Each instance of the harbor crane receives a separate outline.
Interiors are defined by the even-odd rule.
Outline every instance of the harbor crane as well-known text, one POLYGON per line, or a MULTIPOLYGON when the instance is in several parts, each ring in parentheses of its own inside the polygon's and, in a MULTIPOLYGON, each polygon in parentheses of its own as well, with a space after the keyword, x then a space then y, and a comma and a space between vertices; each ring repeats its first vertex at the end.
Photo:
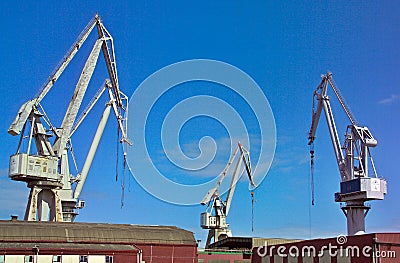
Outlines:
POLYGON ((209 190, 201 202, 202 206, 208 204, 206 212, 201 213, 201 227, 204 229, 209 229, 208 235, 206 243, 206 248, 208 248, 212 240, 215 242, 228 237, 232 237, 232 233, 226 220, 230 209, 232 200, 241 169, 242 161, 245 165, 245 168, 252 187, 255 187, 252 172, 249 152, 239 143, 235 150, 228 163, 222 172, 220 178, 215 187, 209 190), (223 201, 221 196, 218 191, 218 190, 235 158, 240 150, 240 155, 236 164, 225 201, 223 201))
POLYGON ((365 233, 365 217, 371 207, 365 205, 365 201, 376 200, 383 200, 384 196, 387 192, 387 184, 385 179, 378 177, 371 153, 369 149, 377 146, 377 141, 367 127, 358 125, 333 80, 331 71, 325 75, 322 75, 322 80, 313 93, 312 122, 308 137, 309 141, 311 158, 315 157, 314 156, 313 144, 316 138, 316 132, 321 113, 324 111, 341 179, 340 186, 340 192, 335 193, 335 202, 346 203, 341 208, 347 219, 347 229, 348 235, 355 235, 365 233), (345 112, 351 124, 347 126, 344 142, 341 146, 330 103, 330 99, 327 93, 329 85, 331 87, 345 112))
POLYGON ((127 137, 127 114, 128 98, 119 88, 113 40, 97 13, 84 29, 42 87, 37 96, 23 104, 8 131, 12 136, 20 135, 17 152, 10 157, 9 177, 13 180, 26 182, 30 192, 24 220, 33 221, 59 221, 72 222, 78 213, 78 209, 83 208, 85 202, 79 198, 112 108, 118 123, 120 143, 131 144, 127 137), (95 27, 97 28, 98 37, 82 70, 62 122, 60 126, 54 126, 47 115, 41 102, 54 85, 95 27), (83 167, 79 171, 72 145, 72 137, 77 130, 104 93, 108 93, 109 98, 85 160, 83 167), (77 116, 89 83, 97 63, 100 51, 103 53, 109 77, 88 104, 79 117, 77 116), (70 155, 77 171, 76 177, 71 174, 68 159, 70 155), (24 140, 28 140, 27 149, 22 149, 24 140))

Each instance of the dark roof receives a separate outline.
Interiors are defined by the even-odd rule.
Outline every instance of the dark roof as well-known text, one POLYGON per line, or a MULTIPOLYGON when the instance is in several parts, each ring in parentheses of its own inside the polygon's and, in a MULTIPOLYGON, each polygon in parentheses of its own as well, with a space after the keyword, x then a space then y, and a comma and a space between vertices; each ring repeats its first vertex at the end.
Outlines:
POLYGON ((4 242, 11 241, 22 241, 27 242, 31 241, 40 242, 53 242, 108 243, 122 243, 129 244, 152 243, 175 244, 183 244, 194 245, 196 242, 193 233, 173 226, 149 226, 141 225, 119 224, 92 223, 46 222, 21 221, 0 221, 0 241, 4 242))
POLYGON ((250 237, 228 237, 226 238, 218 241, 211 244, 210 244, 208 248, 213 249, 219 249, 217 248, 224 249, 252 249, 252 238, 250 237))
POLYGON ((271 245, 272 245, 298 242, 302 240, 291 239, 269 238, 264 238, 244 237, 228 237, 226 238, 218 241, 209 245, 208 249, 219 249, 242 250, 250 250, 255 247, 262 246, 266 244, 271 245))

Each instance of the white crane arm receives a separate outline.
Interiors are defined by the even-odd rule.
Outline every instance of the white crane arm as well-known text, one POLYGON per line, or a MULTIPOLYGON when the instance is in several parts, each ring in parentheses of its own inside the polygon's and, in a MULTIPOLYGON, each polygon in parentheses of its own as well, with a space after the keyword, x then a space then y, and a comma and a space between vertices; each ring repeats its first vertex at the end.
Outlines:
POLYGON ((8 130, 9 134, 14 136, 20 134, 21 131, 35 105, 39 104, 55 83, 78 51, 83 43, 87 38, 95 26, 98 15, 96 15, 87 25, 70 48, 64 57, 59 63, 55 69, 49 77, 47 82, 43 85, 41 89, 35 98, 22 105, 20 110, 18 114, 8 130))
POLYGON ((82 190, 88 174, 90 168, 99 144, 101 138, 110 114, 110 108, 111 106, 109 102, 106 107, 102 116, 96 132, 87 156, 83 167, 81 172, 77 179, 78 181, 74 193, 74 199, 78 199, 82 190))
MULTIPOLYGON (((121 116, 117 115, 119 113, 118 109, 120 108, 116 105, 116 101, 112 91, 111 90, 111 84, 107 79, 103 87, 108 89, 110 100, 107 104, 99 124, 91 146, 82 170, 77 179, 78 182, 75 189, 74 194, 74 198, 78 199, 82 190, 96 152, 110 114, 111 106, 113 109, 115 114, 120 128, 124 136, 126 133, 122 124, 121 116)), ((92 109, 93 105, 98 99, 96 95, 92 104, 89 104, 89 108, 92 109)), ((101 89, 99 93, 103 94, 103 89, 101 89)), ((131 142, 127 141, 128 145, 131 142)))
POLYGON ((217 195, 218 188, 216 185, 214 188, 210 189, 202 200, 201 203, 203 205, 207 204, 212 199, 217 195))
POLYGON ((123 103, 120 94, 120 93, 117 70, 115 57, 114 46, 112 37, 104 26, 101 21, 99 17, 96 24, 99 37, 104 39, 105 41, 103 42, 102 49, 106 64, 109 75, 111 80, 113 92, 116 99, 116 103, 118 107, 122 107, 123 103))
POLYGON ((229 216, 228 215, 233 197, 241 169, 242 159, 242 153, 236 164, 233 175, 230 185, 229 189, 225 202, 225 216, 229 216))
POLYGON ((255 182, 254 184, 253 176, 250 159, 250 155, 249 151, 248 151, 242 146, 240 142, 239 143, 239 147, 241 152, 241 156, 243 161, 245 165, 245 167, 250 183, 252 187, 255 187, 255 182))
MULTIPOLYGON (((110 98, 112 103, 112 107, 116 118, 118 123, 119 129, 121 131, 122 135, 121 142, 124 142, 131 146, 132 146, 132 142, 128 139, 127 134, 126 118, 125 117, 125 122, 124 124, 124 119, 121 113, 122 106, 118 106, 117 101, 117 100, 115 97, 113 92, 111 91, 112 87, 110 86, 112 86, 108 81, 107 85, 109 89, 108 90, 110 98)), ((124 97, 125 95, 121 93, 124 97)), ((127 111, 124 113, 127 114, 127 111)), ((126 98, 125 98, 126 100, 128 99, 126 98)))
POLYGON ((345 165, 345 161, 341 147, 336 127, 331 107, 329 101, 329 99, 325 99, 323 105, 327 123, 335 155, 340 172, 341 176, 343 180, 349 177, 351 175, 348 175, 346 169, 345 165))
POLYGON ((70 139, 75 132, 79 127, 85 119, 94 106, 100 98, 106 89, 108 80, 106 80, 104 84, 102 86, 97 92, 84 110, 75 123, 71 130, 69 138, 70 139))
POLYGON ((325 115, 331 139, 335 155, 342 179, 349 177, 345 168, 345 161, 342 150, 337 130, 332 111, 327 93, 328 84, 331 82, 327 81, 331 78, 332 72, 322 76, 322 80, 314 92, 313 98, 313 102, 312 123, 309 133, 309 145, 313 143, 316 137, 315 138, 316 131, 322 110, 324 110, 325 115), (315 103, 317 100, 317 105, 315 108, 315 103))
POLYGON ((229 160, 223 171, 220 175, 220 178, 217 183, 215 187, 209 190, 201 202, 202 205, 204 205, 208 203, 213 197, 218 196, 218 191, 219 187, 224 179, 231 165, 239 150, 239 147, 237 147, 229 160))
POLYGON ((60 158, 62 151, 66 146, 67 141, 70 137, 70 133, 80 107, 87 88, 92 75, 96 66, 101 47, 103 40, 98 38, 86 62, 77 84, 74 93, 70 102, 62 123, 61 128, 61 134, 57 139, 54 144, 54 150, 60 158))
POLYGON ((254 184, 253 177, 251 168, 250 157, 249 152, 242 146, 240 142, 238 144, 238 149, 240 149, 240 156, 236 165, 227 196, 225 203, 225 215, 227 216, 229 212, 231 204, 240 172, 241 172, 241 168, 242 160, 245 165, 245 169, 247 173, 250 183, 254 188, 255 186, 255 182, 254 184))
POLYGON ((335 83, 332 78, 332 73, 330 72, 328 72, 327 76, 327 80, 331 86, 335 94, 339 101, 347 116, 352 124, 352 125, 356 126, 357 124, 357 123, 349 108, 345 102, 339 90, 336 86, 335 83))
POLYGON ((324 80, 324 78, 315 90, 313 95, 312 112, 312 122, 308 137, 309 140, 308 145, 311 145, 314 141, 316 137, 316 132, 318 125, 320 117, 323 107, 323 103, 318 92, 318 91, 323 88, 321 87, 326 84, 324 80))
POLYGON ((97 13, 94 18, 90 21, 67 52, 63 59, 61 60, 56 68, 50 76, 47 83, 45 84, 36 97, 36 103, 40 103, 40 102, 45 96, 68 65, 76 54, 93 29, 98 18, 97 13))

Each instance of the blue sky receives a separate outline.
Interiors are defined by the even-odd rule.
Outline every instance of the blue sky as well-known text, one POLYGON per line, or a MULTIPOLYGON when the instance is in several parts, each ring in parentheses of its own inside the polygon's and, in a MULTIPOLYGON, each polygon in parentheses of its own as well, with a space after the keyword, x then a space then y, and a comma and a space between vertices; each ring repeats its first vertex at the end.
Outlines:
MULTIPOLYGON (((255 220, 255 233, 251 232, 251 202, 246 181, 239 183, 228 220, 234 235, 295 238, 324 237, 346 233, 346 220, 332 196, 339 188, 339 175, 324 119, 318 129, 315 146, 316 156, 315 187, 316 205, 310 208, 309 163, 307 134, 311 121, 312 92, 320 81, 320 76, 329 69, 358 122, 368 126, 379 143, 372 153, 379 174, 388 180, 388 194, 384 201, 374 202, 366 220, 367 232, 400 231, 400 213, 397 207, 399 199, 397 165, 400 161, 399 149, 400 79, 400 6, 394 1, 292 1, 288 2, 256 1, 249 4, 244 1, 230 1, 197 3, 152 1, 100 2, 67 1, 59 3, 51 1, 15 3, 3 1, 0 5, 2 39, 1 43, 0 84, 3 111, 0 124, 0 177, 1 183, 0 218, 8 220, 10 213, 23 217, 28 190, 23 183, 12 182, 7 178, 8 157, 16 151, 18 139, 8 135, 7 130, 22 103, 33 97, 80 32, 97 11, 114 39, 121 89, 130 97, 143 80, 161 68, 180 61, 192 59, 211 59, 226 62, 244 71, 256 81, 268 99, 275 118, 277 135, 275 159, 266 178, 256 191, 255 220)), ((115 182, 115 159, 116 139, 115 122, 109 122, 82 194, 87 203, 77 221, 143 224, 174 225, 193 231, 197 239, 206 240, 206 232, 199 227, 199 216, 205 207, 174 205, 161 201, 144 191, 132 177, 127 174, 124 208, 120 207, 121 191, 120 182, 115 182)), ((159 101, 147 136, 155 139, 149 148, 155 162, 165 169, 173 180, 203 181, 211 177, 185 177, 168 166, 163 166, 159 126, 167 111, 185 97, 202 94, 215 96, 226 100, 237 108, 251 131, 258 132, 253 115, 243 101, 234 98, 227 90, 208 83, 189 83, 184 90, 173 90, 159 101)), ((86 45, 81 51, 43 103, 54 123, 60 123, 70 95, 91 45, 86 45)), ((196 156, 198 140, 204 136, 214 137, 216 142, 221 142, 228 135, 220 123, 206 118, 196 118, 183 127, 180 142, 188 155, 196 156)), ((89 146, 88 140, 94 132, 92 126, 97 124, 101 110, 98 106, 88 122, 77 135, 75 150, 83 158, 89 146)), ((104 80, 105 69, 101 58, 89 88, 93 95, 104 80)), ((335 100, 332 104, 341 140, 348 122, 335 100)), ((216 168, 223 165, 229 157, 223 147, 218 147, 216 168)))

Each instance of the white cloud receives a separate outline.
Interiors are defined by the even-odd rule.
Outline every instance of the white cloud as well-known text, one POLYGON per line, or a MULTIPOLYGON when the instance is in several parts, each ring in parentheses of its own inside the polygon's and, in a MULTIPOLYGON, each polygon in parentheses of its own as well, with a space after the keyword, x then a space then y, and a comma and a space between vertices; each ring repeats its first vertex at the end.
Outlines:
POLYGON ((284 135, 280 135, 277 139, 277 147, 271 167, 274 171, 278 171, 282 173, 292 173, 302 167, 306 165, 310 162, 310 156, 305 145, 304 148, 295 137, 291 136, 284 135))
MULTIPOLYGON (((177 163, 182 164, 186 167, 190 167, 192 162, 196 162, 198 157, 199 158, 210 161, 203 169, 195 169, 187 175, 198 177, 216 177, 221 173, 227 164, 227 161, 230 157, 230 153, 235 150, 238 141, 245 141, 245 137, 241 140, 238 138, 220 138, 215 140, 214 138, 215 144, 207 144, 203 145, 201 156, 200 154, 198 141, 187 143, 180 146, 179 145, 172 149, 165 149, 167 152, 169 157, 173 158, 177 163), (215 154, 215 150, 222 154, 223 158, 216 158, 215 154)), ((163 150, 158 151, 158 160, 154 160, 160 168, 166 167, 170 167, 169 164, 165 164, 165 154, 163 150)))
POLYGON ((378 101, 379 104, 383 104, 388 105, 394 103, 396 101, 400 100, 400 95, 397 95, 393 94, 389 97, 378 101))
MULTIPOLYGON (((264 147, 270 147, 271 143, 276 143, 271 138, 263 139, 255 135, 250 134, 247 136, 231 138, 226 137, 214 139, 214 143, 203 144, 201 155, 199 149, 199 140, 193 141, 162 150, 158 150, 152 161, 159 171, 175 182, 184 183, 205 183, 219 176, 227 165, 233 151, 235 150, 239 141, 241 142, 246 149, 250 150, 252 158, 251 157, 254 183, 258 186, 268 172, 269 164, 267 161, 259 161, 256 167, 256 162, 259 157, 260 151, 255 145, 263 143, 264 147), (199 155, 205 160, 211 161, 200 169, 192 169, 184 170, 184 167, 190 167, 190 162, 196 162, 199 155), (248 137, 249 135, 251 143, 255 147, 253 151, 247 144, 248 137), (176 167, 172 165, 172 161, 167 158, 169 157, 173 159, 176 167), (215 156, 215 146, 217 149, 217 153, 215 156), (164 150, 168 153, 166 157, 164 150), (180 166, 183 170, 176 168, 180 166), (195 159, 190 160, 191 157, 195 159)), ((239 159, 240 154, 237 154, 227 173, 222 188, 228 187, 234 172, 234 169, 239 159)), ((239 176, 239 182, 249 184, 244 165, 242 164, 239 176)), ((272 157, 267 155, 272 153, 267 152, 262 156, 272 157)), ((199 165, 197 163, 193 165, 199 165)))
POLYGON ((301 149, 294 148, 293 150, 283 150, 279 152, 276 153, 275 156, 272 166, 274 169, 278 169, 281 172, 286 172, 290 173, 299 168, 299 166, 305 165, 305 164, 309 163, 310 159, 309 154, 301 149))
POLYGON ((296 226, 292 224, 287 225, 276 228, 272 228, 265 230, 266 229, 257 230, 257 234, 262 237, 275 238, 299 239, 327 238, 335 237, 342 233, 337 230, 329 228, 328 229, 321 227, 312 226, 311 228, 306 226, 296 226))

